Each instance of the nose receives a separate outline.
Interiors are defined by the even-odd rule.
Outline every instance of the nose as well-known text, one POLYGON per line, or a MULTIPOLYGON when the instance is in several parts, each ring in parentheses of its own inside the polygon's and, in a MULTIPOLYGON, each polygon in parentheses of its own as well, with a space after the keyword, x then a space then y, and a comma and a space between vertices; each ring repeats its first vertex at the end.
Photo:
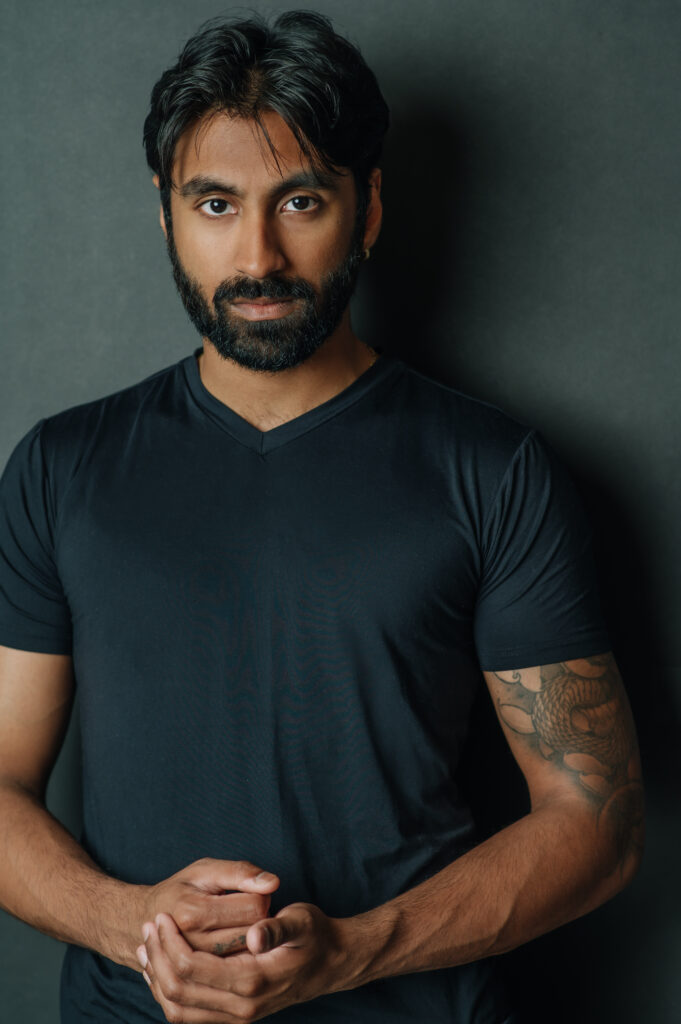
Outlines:
POLYGON ((235 258, 235 268, 238 273, 258 279, 264 278, 273 273, 281 272, 285 267, 287 261, 275 228, 268 218, 260 214, 242 217, 237 230, 235 258))

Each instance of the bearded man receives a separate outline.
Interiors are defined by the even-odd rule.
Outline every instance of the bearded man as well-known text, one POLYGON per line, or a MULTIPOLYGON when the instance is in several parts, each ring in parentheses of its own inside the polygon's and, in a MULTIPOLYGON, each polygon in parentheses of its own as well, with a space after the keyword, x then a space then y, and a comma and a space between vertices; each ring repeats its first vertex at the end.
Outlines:
POLYGON ((240 1021, 500 1024, 518 1019, 494 970, 494 957, 600 905, 630 882, 641 858, 642 804, 638 750, 629 708, 599 611, 587 526, 567 475, 535 430, 416 371, 353 333, 348 300, 382 225, 380 153, 389 115, 374 76, 357 51, 314 12, 289 12, 273 22, 214 20, 196 34, 154 88, 144 133, 175 281, 203 345, 177 363, 118 393, 41 420, 16 447, 2 480, 0 518, 0 901, 7 910, 68 943, 62 979, 63 1024, 178 1021, 230 1024, 240 1021), (531 797, 530 813, 482 843, 457 785, 457 768, 475 694, 483 676, 531 797), (83 830, 78 843, 45 809, 45 790, 77 688, 83 751, 83 830))

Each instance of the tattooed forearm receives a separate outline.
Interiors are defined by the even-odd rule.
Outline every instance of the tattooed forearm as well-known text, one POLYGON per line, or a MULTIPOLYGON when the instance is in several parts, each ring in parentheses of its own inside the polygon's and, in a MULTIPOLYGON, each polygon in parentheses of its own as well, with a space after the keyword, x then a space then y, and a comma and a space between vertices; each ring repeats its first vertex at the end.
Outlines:
POLYGON ((515 733, 524 735, 544 758, 569 774, 578 789, 596 808, 599 825, 607 828, 616 847, 619 865, 622 871, 631 857, 640 857, 643 843, 643 798, 636 736, 628 701, 613 656, 608 654, 505 673, 493 673, 497 680, 507 685, 495 694, 501 719, 515 733))

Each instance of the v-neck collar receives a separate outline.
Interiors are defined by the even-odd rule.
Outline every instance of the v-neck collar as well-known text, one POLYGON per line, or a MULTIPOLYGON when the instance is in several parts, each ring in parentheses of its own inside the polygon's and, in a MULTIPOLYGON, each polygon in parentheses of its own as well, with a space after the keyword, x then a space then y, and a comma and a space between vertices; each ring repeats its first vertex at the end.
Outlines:
POLYGON ((392 376, 404 367, 402 361, 385 353, 347 387, 333 397, 298 416, 266 431, 261 431, 208 391, 201 379, 197 358, 203 350, 198 347, 193 353, 181 361, 189 388, 195 400, 220 426, 239 442, 261 454, 265 454, 308 432, 353 404, 379 383, 392 376))

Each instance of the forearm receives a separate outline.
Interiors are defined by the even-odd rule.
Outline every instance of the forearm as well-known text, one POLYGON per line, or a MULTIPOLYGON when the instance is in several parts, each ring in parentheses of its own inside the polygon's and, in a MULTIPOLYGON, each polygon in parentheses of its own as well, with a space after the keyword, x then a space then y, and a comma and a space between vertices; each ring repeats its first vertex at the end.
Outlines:
POLYGON ((17 785, 3 783, 0 787, 0 906, 53 938, 92 949, 115 961, 140 970, 134 951, 139 941, 139 926, 137 906, 147 887, 126 884, 105 874, 33 793, 17 785))
POLYGON ((348 949, 347 975, 350 989, 378 978, 457 965, 507 951, 592 910, 624 887, 636 869, 636 855, 622 858, 609 834, 599 829, 595 816, 588 818, 581 809, 565 803, 544 805, 490 838, 418 886, 367 913, 338 921, 348 949))

